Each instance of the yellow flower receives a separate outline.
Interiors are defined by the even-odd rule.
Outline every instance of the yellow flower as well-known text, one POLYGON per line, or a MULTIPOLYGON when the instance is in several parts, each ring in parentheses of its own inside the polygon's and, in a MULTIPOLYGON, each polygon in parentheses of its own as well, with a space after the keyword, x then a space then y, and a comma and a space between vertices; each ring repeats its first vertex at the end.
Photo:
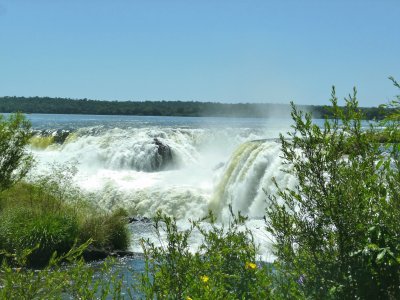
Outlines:
POLYGON ((209 277, 205 275, 201 276, 200 275, 200 279, 205 283, 207 283, 209 281, 209 277))
POLYGON ((191 297, 188 296, 187 295, 186 300, 193 300, 191 297))
POLYGON ((257 268, 257 265, 254 263, 250 262, 246 262, 245 267, 247 269, 251 269, 253 270, 257 268))

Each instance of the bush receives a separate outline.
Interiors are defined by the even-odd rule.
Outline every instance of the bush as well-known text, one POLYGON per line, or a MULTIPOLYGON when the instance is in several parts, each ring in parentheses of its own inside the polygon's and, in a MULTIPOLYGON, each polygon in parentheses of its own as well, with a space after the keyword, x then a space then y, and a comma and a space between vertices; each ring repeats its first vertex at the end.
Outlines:
POLYGON ((28 266, 43 266, 48 263, 51 256, 56 252, 61 255, 69 251, 73 245, 78 235, 78 225, 74 214, 60 214, 52 212, 38 211, 27 208, 14 208, 5 209, 1 214, 2 220, 0 224, 0 249, 6 250, 7 252, 20 254, 27 249, 34 249, 28 257, 28 266))
POLYGON ((126 211, 121 210, 117 210, 113 213, 107 213, 97 210, 97 213, 85 214, 81 217, 79 232, 79 237, 81 242, 84 242, 89 239, 93 240, 92 244, 94 247, 103 248, 110 250, 125 250, 129 247, 130 241, 130 234, 127 225, 126 211))
POLYGON ((213 223, 213 218, 210 214, 211 228, 202 229, 201 222, 193 222, 191 229, 181 232, 177 228, 176 220, 158 213, 155 219, 155 227, 159 235, 161 230, 165 230, 167 237, 166 246, 157 247, 148 241, 143 243, 145 257, 146 269, 139 281, 137 289, 147 299, 265 299, 270 293, 269 270, 264 266, 256 262, 256 249, 251 234, 247 229, 241 230, 244 220, 243 216, 233 216, 233 220, 227 228, 220 228, 213 223), (194 254, 189 250, 189 239, 193 230, 198 230, 204 239, 204 241, 194 254))
POLYGON ((29 143, 29 139, 31 135, 30 130, 30 123, 26 120, 22 114, 12 114, 7 120, 0 114, 0 192, 8 188, 24 177, 30 169, 33 161, 31 155, 27 153, 25 146, 29 143))
MULTIPOLYGON (((379 133, 372 125, 368 128, 362 128, 361 121, 362 117, 356 97, 356 90, 346 101, 346 108, 339 108, 334 88, 331 95, 333 120, 326 120, 322 129, 312 123, 311 115, 300 112, 293 105, 292 116, 294 123, 294 132, 289 133, 289 139, 281 135, 282 152, 286 165, 285 171, 295 176, 298 182, 296 188, 278 187, 278 196, 270 196, 270 205, 267 211, 267 229, 275 238, 275 253, 280 276, 286 278, 286 282, 301 282, 291 287, 308 297, 319 299, 332 298, 340 299, 353 298, 391 299, 400 298, 400 207, 399 203, 400 187, 400 173, 399 146, 394 141, 386 147, 370 137, 379 133)), ((280 286, 282 291, 288 288, 280 286)))
POLYGON ((113 267, 113 262, 107 261, 96 267, 96 269, 79 259, 89 243, 86 243, 78 247, 73 247, 67 254, 51 258, 49 265, 42 269, 36 270, 25 268, 26 255, 29 255, 29 250, 17 255, 12 255, 13 261, 17 261, 20 267, 16 268, 11 266, 5 261, 0 266, 0 299, 110 299, 123 299, 122 287, 123 279, 113 267), (65 261, 69 262, 69 266, 64 266, 60 263, 65 261))

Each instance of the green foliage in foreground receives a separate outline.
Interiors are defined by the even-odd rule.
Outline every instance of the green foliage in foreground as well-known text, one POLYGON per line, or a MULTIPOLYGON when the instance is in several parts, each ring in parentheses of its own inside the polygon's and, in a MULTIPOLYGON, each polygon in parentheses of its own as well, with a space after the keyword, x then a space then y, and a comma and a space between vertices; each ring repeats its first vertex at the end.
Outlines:
POLYGON ((131 275, 138 279, 132 286, 124 284, 124 278, 112 268, 113 264, 106 261, 97 271, 80 259, 82 253, 91 241, 79 247, 72 247, 68 253, 60 256, 53 255, 47 267, 40 270, 35 270, 13 266, 24 266, 32 250, 26 250, 16 255, 8 255, 12 258, 4 261, 0 268, 0 299, 188 299, 264 299, 271 296, 271 277, 272 271, 269 266, 256 263, 256 250, 251 234, 243 225, 244 217, 234 216, 227 228, 217 227, 210 216, 211 225, 200 221, 194 222, 189 230, 178 231, 176 221, 159 213, 155 219, 155 227, 158 234, 167 233, 167 243, 159 247, 144 241, 145 259, 146 266, 144 273, 131 275), (202 235, 204 241, 194 254, 189 251, 189 239, 195 230, 202 235), (11 261, 11 265, 6 262, 11 261))
MULTIPOLYGON (((270 197, 271 203, 267 211, 267 229, 275 238, 275 252, 282 282, 301 281, 297 288, 309 298, 320 299, 400 299, 400 157, 400 146, 397 138, 386 146, 370 140, 370 136, 376 136, 377 130, 372 126, 366 131, 361 128, 362 113, 359 109, 355 91, 346 101, 346 110, 339 108, 333 88, 332 97, 332 112, 335 118, 326 121, 323 128, 314 125, 309 114, 304 114, 293 107, 294 132, 289 133, 289 138, 281 136, 282 150, 286 165, 286 171, 296 177, 298 183, 295 189, 279 187, 278 195, 270 197)), ((276 287, 284 291, 284 286, 276 287)), ((398 129, 391 127, 392 131, 398 129)))
POLYGON ((155 220, 155 227, 158 235, 164 231, 167 236, 167 243, 158 248, 148 241, 143 244, 146 263, 146 269, 139 282, 138 287, 139 292, 144 295, 146 299, 264 299, 270 295, 270 282, 269 275, 271 271, 265 266, 256 263, 256 250, 251 232, 242 226, 245 220, 240 214, 236 216, 232 215, 232 220, 226 229, 214 224, 212 215, 207 219, 212 222, 205 228, 198 222, 193 222, 190 229, 179 232, 177 228, 176 220, 172 218, 158 214, 155 220), (194 254, 189 251, 189 240, 194 231, 199 231, 204 241, 194 254))
POLYGON ((117 272, 113 271, 112 267, 113 265, 112 261, 107 261, 102 264, 99 270, 96 270, 84 262, 80 258, 84 250, 90 242, 90 241, 78 247, 72 247, 66 254, 59 256, 53 256, 45 268, 37 270, 22 267, 15 267, 12 265, 23 265, 31 251, 28 250, 18 255, 10 255, 15 264, 9 265, 5 260, 0 267, 0 299, 24 299, 28 300, 39 299, 111 299, 122 299, 122 280, 117 272))

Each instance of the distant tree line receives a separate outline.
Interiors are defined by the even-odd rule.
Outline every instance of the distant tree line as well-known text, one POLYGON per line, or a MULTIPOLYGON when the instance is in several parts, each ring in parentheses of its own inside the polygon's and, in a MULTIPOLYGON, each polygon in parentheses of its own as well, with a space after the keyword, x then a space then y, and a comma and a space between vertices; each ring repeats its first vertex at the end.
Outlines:
MULTIPOLYGON (((198 117, 202 116, 225 117, 287 117, 291 107, 287 104, 255 103, 244 103, 232 104, 208 102, 180 101, 106 101, 82 99, 59 98, 43 97, 27 97, 5 96, 0 98, 0 112, 5 113, 21 112, 26 113, 67 114, 121 115, 169 116, 187 116, 198 117)), ((330 117, 331 113, 328 107, 324 106, 304 105, 299 107, 300 110, 312 112, 314 118, 330 117)), ((387 112, 381 108, 375 107, 362 108, 367 119, 382 119, 387 112)))

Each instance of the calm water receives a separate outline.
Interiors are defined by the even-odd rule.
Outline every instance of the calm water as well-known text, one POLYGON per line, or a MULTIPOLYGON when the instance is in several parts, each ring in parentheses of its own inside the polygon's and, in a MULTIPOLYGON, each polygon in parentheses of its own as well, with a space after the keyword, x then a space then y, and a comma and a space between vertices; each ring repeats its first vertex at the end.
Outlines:
POLYGON ((103 115, 81 115, 59 114, 28 114, 27 117, 31 122, 34 129, 75 129, 83 127, 94 126, 119 127, 143 127, 164 126, 178 128, 185 128, 222 127, 237 127, 258 128, 268 126, 276 128, 280 126, 290 124, 291 119, 273 119, 251 118, 229 118, 207 117, 176 117, 154 116, 125 116, 103 115))

